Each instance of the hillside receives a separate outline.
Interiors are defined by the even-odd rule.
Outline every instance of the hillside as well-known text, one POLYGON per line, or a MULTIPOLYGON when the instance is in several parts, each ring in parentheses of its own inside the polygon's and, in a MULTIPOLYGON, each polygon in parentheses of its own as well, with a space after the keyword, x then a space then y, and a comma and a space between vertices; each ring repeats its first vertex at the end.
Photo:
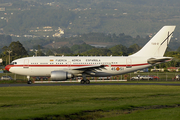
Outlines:
POLYGON ((121 33, 135 37, 139 34, 141 37, 145 37, 148 35, 152 35, 159 30, 162 26, 167 25, 176 25, 177 27, 174 34, 174 38, 176 45, 173 45, 173 48, 177 48, 180 41, 180 35, 178 34, 180 31, 180 2, 177 0, 170 0, 172 1, 164 0, 135 0, 123 0, 119 1, 115 0, 90 0, 86 1, 82 0, 43 0, 1 0, 0 4, 0 8, 2 8, 0 12, 1 19, 0 20, 0 33, 17 37, 16 40, 20 37, 52 37, 52 35, 58 32, 59 27, 63 30, 64 34, 61 35, 64 37, 68 37, 81 34, 94 33, 100 33, 111 34, 115 33, 117 36, 121 33), (47 25, 50 29, 46 29, 47 25))

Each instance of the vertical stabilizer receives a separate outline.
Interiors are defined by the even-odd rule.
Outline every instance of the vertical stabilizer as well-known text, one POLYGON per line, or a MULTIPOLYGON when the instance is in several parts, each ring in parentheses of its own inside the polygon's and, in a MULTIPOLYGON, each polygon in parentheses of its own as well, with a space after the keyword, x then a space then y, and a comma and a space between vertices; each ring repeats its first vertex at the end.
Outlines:
POLYGON ((130 56, 138 56, 142 57, 144 56, 157 57, 163 57, 164 54, 169 43, 174 31, 176 26, 165 26, 162 28, 161 29, 143 48, 136 53, 130 56))

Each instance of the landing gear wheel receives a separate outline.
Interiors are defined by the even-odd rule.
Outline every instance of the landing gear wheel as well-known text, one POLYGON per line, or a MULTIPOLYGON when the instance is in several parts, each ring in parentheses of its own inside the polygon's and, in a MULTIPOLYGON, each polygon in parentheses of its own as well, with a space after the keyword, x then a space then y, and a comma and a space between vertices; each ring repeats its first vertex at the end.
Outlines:
POLYGON ((90 84, 90 80, 86 80, 86 84, 90 84))
POLYGON ((32 84, 32 81, 30 80, 26 82, 28 83, 26 84, 32 84))
POLYGON ((83 80, 81 80, 81 84, 84 84, 86 82, 83 80))
POLYGON ((28 82, 27 80, 27 84, 32 84, 32 81, 30 80, 30 76, 27 76, 28 82))

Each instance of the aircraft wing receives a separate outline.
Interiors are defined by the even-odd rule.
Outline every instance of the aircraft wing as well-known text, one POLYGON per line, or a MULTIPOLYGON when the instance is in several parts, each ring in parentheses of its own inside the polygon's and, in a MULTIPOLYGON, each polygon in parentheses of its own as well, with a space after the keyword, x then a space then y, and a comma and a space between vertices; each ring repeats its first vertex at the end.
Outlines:
POLYGON ((172 59, 172 57, 165 57, 161 58, 151 58, 147 60, 149 62, 147 63, 153 64, 165 62, 173 60, 172 59))
POLYGON ((72 70, 83 70, 83 71, 87 70, 100 69, 104 69, 102 68, 106 69, 104 67, 107 65, 91 65, 93 66, 89 66, 77 67, 73 67, 72 70))
MULTIPOLYGON (((77 67, 73 67, 70 69, 71 73, 73 71, 78 71, 78 73, 85 73, 91 75, 96 75, 94 74, 98 71, 96 70, 100 70, 100 72, 103 68, 104 70, 106 65, 93 65, 91 66, 87 66, 77 67)), ((68 70, 68 71, 69 71, 70 70, 68 70)))

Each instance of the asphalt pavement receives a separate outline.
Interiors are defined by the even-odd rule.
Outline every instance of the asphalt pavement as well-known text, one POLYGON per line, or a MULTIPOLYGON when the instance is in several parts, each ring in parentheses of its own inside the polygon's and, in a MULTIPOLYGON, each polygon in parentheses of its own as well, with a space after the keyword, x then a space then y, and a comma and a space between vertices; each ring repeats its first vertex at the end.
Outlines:
POLYGON ((40 86, 86 86, 101 85, 156 85, 171 86, 180 86, 180 83, 140 83, 136 82, 138 83, 92 83, 88 84, 72 83, 42 83, 30 84, 22 83, 6 84, 0 84, 0 87, 25 87, 40 86))

